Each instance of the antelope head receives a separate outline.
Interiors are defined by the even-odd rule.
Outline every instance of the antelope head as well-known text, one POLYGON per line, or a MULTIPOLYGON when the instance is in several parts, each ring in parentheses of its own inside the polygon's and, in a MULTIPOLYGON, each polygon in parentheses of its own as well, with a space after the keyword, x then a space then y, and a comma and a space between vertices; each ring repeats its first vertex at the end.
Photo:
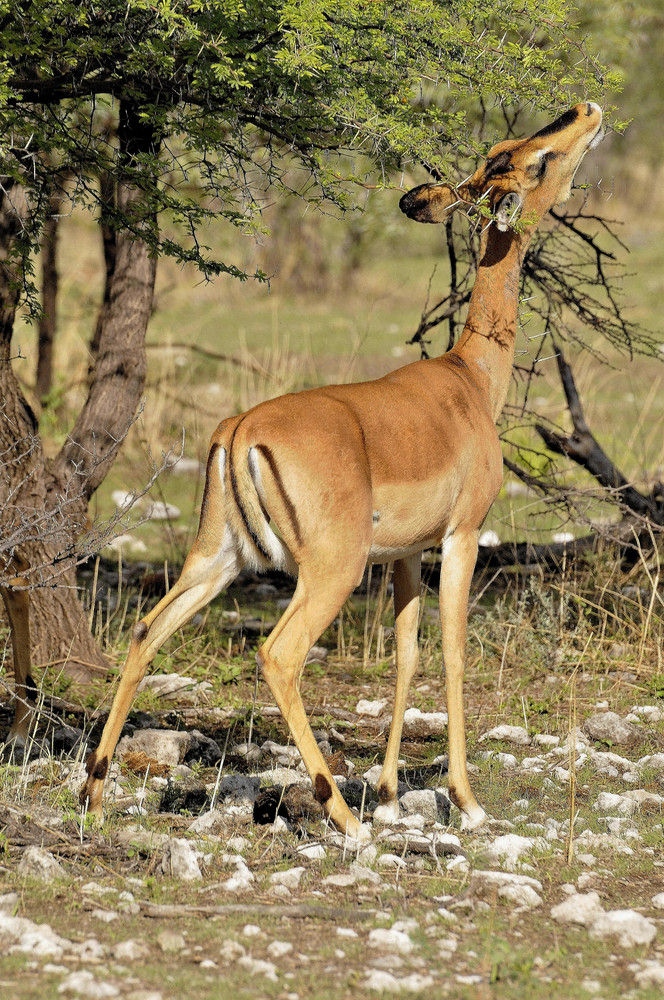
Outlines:
POLYGON ((472 208, 482 201, 490 207, 497 228, 505 232, 519 213, 538 222, 552 206, 566 201, 570 195, 574 176, 585 154, 602 140, 602 110, 594 102, 584 102, 573 107, 553 122, 527 139, 502 141, 491 149, 485 162, 469 179, 456 188, 448 184, 425 184, 411 190, 401 198, 400 208, 408 217, 420 222, 443 223, 455 209, 461 207, 472 208))

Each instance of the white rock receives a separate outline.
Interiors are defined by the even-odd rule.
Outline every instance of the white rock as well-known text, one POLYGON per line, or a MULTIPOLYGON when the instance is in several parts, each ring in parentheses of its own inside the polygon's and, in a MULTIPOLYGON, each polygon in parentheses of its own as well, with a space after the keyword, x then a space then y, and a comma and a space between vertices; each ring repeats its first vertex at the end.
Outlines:
POLYGON ((378 858, 377 862, 379 867, 393 869, 403 869, 407 867, 406 862, 400 857, 391 853, 385 853, 378 858))
POLYGON ((471 894, 480 894, 484 892, 494 892, 501 887, 510 885, 515 886, 529 886, 539 893, 544 892, 540 881, 530 876, 518 873, 476 869, 471 873, 469 887, 471 894))
POLYGON ((630 966, 629 968, 635 972, 635 979, 638 984, 643 987, 659 985, 664 986, 664 965, 655 960, 644 960, 641 966, 630 966))
POLYGON ((583 730, 591 739, 605 741, 613 745, 624 745, 632 743, 640 737, 640 730, 634 725, 620 718, 615 712, 602 712, 589 717, 583 725, 583 730))
POLYGON ((226 891, 233 892, 240 892, 249 889, 254 880, 253 874, 247 866, 243 858, 238 855, 230 856, 224 855, 224 861, 230 861, 236 863, 236 870, 235 874, 225 881, 222 886, 226 891))
POLYGON ((640 718, 653 723, 661 721, 664 719, 664 711, 659 707, 651 705, 644 705, 640 706, 636 705, 632 707, 631 712, 640 718))
MULTIPOLYGON (((438 817, 439 798, 434 790, 428 789, 422 789, 420 790, 411 790, 403 794, 399 799, 399 803, 407 815, 419 815, 425 819, 436 821, 438 817)), ((442 796, 440 800, 442 804, 442 796)))
POLYGON ((205 475, 205 466, 196 459, 183 456, 176 461, 172 466, 169 474, 179 477, 196 477, 205 475))
POLYGON ((506 770, 512 770, 518 766, 517 758, 512 754, 495 751, 484 751, 479 754, 480 759, 490 760, 494 763, 498 764, 506 770))
POLYGON ((635 789, 624 792, 624 797, 633 801, 639 805, 645 804, 649 804, 657 806, 664 804, 664 797, 658 794, 647 791, 643 789, 635 789))
POLYGON ((640 945, 649 944, 656 935, 657 929, 655 923, 633 910, 625 909, 611 911, 598 915, 591 923, 589 930, 591 936, 598 937, 617 936, 620 945, 625 948, 640 945))
POLYGON ((152 520, 177 520, 181 515, 181 511, 176 505, 168 503, 164 501, 153 501, 147 505, 145 512, 145 518, 152 520))
MULTIPOLYGON (((111 494, 111 498, 116 507, 120 509, 123 509, 131 506, 136 498, 136 494, 134 492, 121 490, 114 490, 111 494)), ((140 505, 140 501, 136 501, 136 506, 140 505)))
POLYGON ((276 966, 271 962, 253 958, 249 955, 244 955, 238 959, 238 964, 252 975, 260 975, 272 982, 278 982, 277 970, 276 966))
POLYGON ((650 755, 646 755, 637 762, 636 766, 638 770, 645 767, 659 771, 664 771, 664 753, 657 753, 650 755))
POLYGON ((325 848, 319 844, 312 844, 298 847, 297 852, 300 855, 310 860, 323 860, 327 855, 325 848))
POLYGON ((197 854, 190 842, 182 838, 171 838, 165 843, 162 859, 162 870, 165 875, 184 881, 192 881, 201 879, 202 875, 199 866, 197 854))
POLYGON ((20 875, 38 879, 42 881, 49 882, 56 878, 64 876, 65 872, 61 865, 51 853, 43 848, 32 846, 25 849, 18 865, 17 870, 20 875))
POLYGON ((500 536, 494 531, 489 529, 481 533, 478 540, 478 545, 481 547, 495 547, 500 545, 500 536))
POLYGON ((543 837, 525 837, 514 834, 507 834, 497 838, 488 845, 487 852, 489 859, 495 863, 500 863, 509 870, 513 870, 523 855, 528 854, 535 849, 544 850, 549 848, 549 842, 543 837))
POLYGON ((407 738, 426 738, 444 734, 447 728, 448 720, 448 714, 443 712, 425 713, 416 708, 409 708, 404 714, 403 736, 407 738))
POLYGON ((279 959, 293 950, 293 946, 291 942, 277 940, 273 940, 267 947, 267 954, 272 959, 279 959))
POLYGON ((63 980, 58 989, 58 994, 70 993, 82 995, 91 1000, 102 1000, 120 995, 120 989, 114 984, 96 979, 91 972, 84 970, 73 972, 63 980))
POLYGON ((367 977, 360 985, 365 989, 372 990, 379 993, 388 992, 400 993, 400 984, 396 977, 392 974, 383 970, 373 969, 367 973, 367 977))
POLYGON ((560 737, 546 734, 537 734, 532 737, 532 742, 538 745, 551 748, 560 745, 560 737))
POLYGON ((14 914, 19 904, 19 895, 15 892, 11 892, 0 895, 0 913, 11 915, 14 914))
POLYGON ((370 931, 367 942, 369 947, 393 951, 403 954, 410 954, 414 947, 412 940, 405 932, 391 928, 376 928, 370 931))
POLYGON ((294 889, 298 887, 306 869, 303 867, 294 867, 290 869, 273 873, 270 877, 270 882, 274 885, 283 885, 290 889, 294 889))
POLYGON ((557 923, 570 923, 588 926, 599 916, 603 914, 599 895, 595 892, 580 894, 575 892, 571 894, 562 902, 551 909, 551 916, 557 923))
POLYGON ((373 787, 376 787, 382 773, 382 765, 376 764, 363 773, 362 778, 373 787))
POLYGON ((568 532, 557 532, 552 534, 552 542, 560 544, 568 544, 574 541, 575 537, 572 533, 568 532))
POLYGON ((529 910, 539 907, 543 901, 534 888, 528 885, 504 885, 498 889, 498 896, 516 904, 518 907, 529 910))
POLYGON ((651 901, 653 906, 657 909, 664 909, 664 892, 660 892, 652 897, 651 901))
POLYGON ((117 960, 123 962, 133 962, 140 961, 147 958, 150 954, 150 947, 146 942, 130 938, 120 942, 114 945, 111 950, 112 956, 117 960))
POLYGON ((129 752, 143 752, 149 757, 156 760, 160 763, 173 766, 180 764, 183 760, 192 743, 191 735, 186 732, 165 730, 143 729, 135 732, 133 736, 126 736, 118 743, 117 754, 120 760, 129 752))
POLYGON ((627 816, 631 815, 636 811, 637 803, 632 799, 628 798, 624 795, 606 792, 601 792, 592 807, 595 811, 609 812, 613 812, 623 816, 627 816))
POLYGON ((504 724, 494 728, 480 737, 480 743, 489 739, 496 740, 501 740, 519 745, 526 746, 530 744, 530 737, 527 731, 524 727, 504 724))
POLYGON ((355 711, 359 716, 364 716, 376 718, 380 716, 384 711, 387 705, 387 700, 385 699, 377 700, 373 701, 362 699, 356 704, 355 711))
POLYGON ((17 952, 26 953, 34 957, 41 957, 46 956, 57 959, 61 958, 64 953, 71 950, 71 942, 57 935, 48 924, 38 924, 26 918, 16 917, 0 912, 0 939, 3 943, 3 950, 10 953, 17 952))

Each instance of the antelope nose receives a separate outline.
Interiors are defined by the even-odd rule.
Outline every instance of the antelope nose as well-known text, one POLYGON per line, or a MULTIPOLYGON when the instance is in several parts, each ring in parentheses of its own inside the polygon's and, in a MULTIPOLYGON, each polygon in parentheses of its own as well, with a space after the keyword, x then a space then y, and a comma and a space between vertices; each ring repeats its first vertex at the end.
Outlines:
POLYGON ((602 117, 602 111, 600 107, 597 103, 593 102, 587 102, 587 115, 590 116, 594 112, 598 113, 602 117))

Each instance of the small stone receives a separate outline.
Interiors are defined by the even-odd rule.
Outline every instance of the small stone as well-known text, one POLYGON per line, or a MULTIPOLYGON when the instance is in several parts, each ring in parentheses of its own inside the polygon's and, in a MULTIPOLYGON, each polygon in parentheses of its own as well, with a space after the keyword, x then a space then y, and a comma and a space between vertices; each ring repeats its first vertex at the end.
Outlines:
POLYGON ((387 700, 385 699, 377 700, 373 701, 362 699, 356 704, 355 711, 359 716, 365 716, 373 718, 379 717, 384 711, 387 705, 387 700))
POLYGON ((545 838, 537 838, 524 837, 514 834, 509 834, 498 837, 488 845, 488 858, 496 863, 501 863, 507 870, 514 870, 523 855, 527 854, 535 849, 544 850, 550 846, 545 838))
POLYGON ((551 909, 551 916, 557 923, 571 923, 586 926, 593 923, 595 919, 603 913, 599 896, 596 892, 581 894, 574 892, 567 897, 564 901, 551 909))
POLYGON ((73 972, 63 980, 58 989, 58 994, 72 993, 84 996, 90 1000, 104 1000, 108 998, 120 996, 120 989, 114 984, 96 979, 90 971, 83 970, 73 972))
POLYGON ((525 885, 506 885, 498 888, 498 896, 511 902, 516 904, 519 908, 529 910, 542 906, 543 900, 531 886, 525 885))
POLYGON ((260 975, 272 982, 278 982, 277 970, 276 966, 271 962, 252 958, 249 954, 238 958, 238 964, 247 971, 250 975, 260 975))
POLYGON ((381 993, 386 992, 400 992, 400 987, 399 982, 393 974, 380 969, 374 969, 368 972, 366 979, 360 985, 365 989, 381 993))
POLYGON ((606 792, 601 792, 598 796, 593 806, 593 810, 604 812, 613 812, 623 816, 631 816, 636 810, 637 804, 634 800, 623 795, 606 792))
POLYGON ((643 987, 652 986, 660 986, 664 987, 664 965, 655 960, 644 960, 640 967, 629 966, 635 973, 635 979, 638 984, 643 987))
POLYGON ((656 926, 652 921, 633 910, 624 909, 603 913, 593 920, 589 929, 591 936, 598 937, 617 936, 620 945, 626 948, 638 945, 648 945, 656 935, 656 926))
POLYGON ((409 954, 412 952, 414 945, 407 933, 391 928, 377 928, 370 931, 367 942, 370 947, 384 949, 391 951, 395 951, 401 954, 409 954))
POLYGON ((652 897, 651 901, 653 906, 657 909, 664 909, 664 892, 660 892, 652 897))
POLYGON ((447 713, 424 713, 416 708, 410 708, 404 714, 403 736, 407 739, 424 739, 444 735, 447 729, 448 719, 447 713))
POLYGON ((545 747, 552 748, 560 744, 560 737, 554 735, 544 734, 535 734, 532 738, 532 742, 540 746, 545 747))
POLYGON ((298 847, 297 852, 301 856, 310 860, 323 860, 327 855, 325 848, 319 844, 312 844, 298 847))
POLYGON ((494 728, 480 737, 480 742, 488 740, 501 740, 519 745, 526 746, 530 744, 530 737, 527 731, 524 727, 504 724, 494 728))
POLYGON ((400 857, 394 854, 389 853, 385 853, 377 859, 378 866, 382 868, 403 869, 407 867, 406 862, 400 857))
POLYGON ((19 901, 19 895, 15 892, 11 892, 0 895, 0 913, 3 913, 13 915, 18 907, 19 901))
POLYGON ((117 754, 120 760, 128 753, 135 753, 141 751, 149 758, 162 764, 177 765, 181 763, 190 747, 192 742, 190 734, 182 731, 144 729, 135 731, 133 736, 126 736, 118 743, 117 754))
POLYGON ((173 953, 182 952, 186 947, 186 941, 182 934, 172 930, 165 929, 158 934, 156 938, 157 944, 162 951, 166 953, 173 953))
POLYGON ((168 503, 164 501, 153 501, 146 506, 145 517, 150 520, 177 520, 181 515, 181 511, 176 505, 168 503))
POLYGON ((185 881, 194 881, 202 878, 196 851, 192 847, 190 842, 182 838, 170 838, 164 846, 164 851, 162 859, 162 870, 165 875, 185 881))
POLYGON ((641 736, 641 732, 634 724, 626 722, 613 712, 600 712, 588 718, 583 725, 583 730, 591 739, 609 743, 613 745, 629 745, 638 741, 641 736))
POLYGON ((112 956, 119 961, 133 962, 145 959, 150 955, 150 949, 146 942, 130 938, 114 945, 111 950, 112 956))
POLYGON ((293 946, 290 942, 277 940, 273 940, 267 947, 267 953, 270 958, 277 959, 282 957, 293 950, 293 946))
POLYGON ((18 873, 23 876, 38 879, 42 881, 49 882, 58 877, 63 877, 66 873, 60 864, 50 852, 43 848, 32 846, 25 849, 17 868, 18 873))
POLYGON ((303 875, 306 869, 303 867, 295 867, 290 869, 273 873, 270 877, 270 882, 274 885, 283 885, 290 889, 294 889, 298 888, 303 875))
POLYGON ((259 936, 263 933, 261 929, 258 925, 252 924, 248 924, 243 927, 242 933, 243 933, 245 937, 255 937, 259 936))

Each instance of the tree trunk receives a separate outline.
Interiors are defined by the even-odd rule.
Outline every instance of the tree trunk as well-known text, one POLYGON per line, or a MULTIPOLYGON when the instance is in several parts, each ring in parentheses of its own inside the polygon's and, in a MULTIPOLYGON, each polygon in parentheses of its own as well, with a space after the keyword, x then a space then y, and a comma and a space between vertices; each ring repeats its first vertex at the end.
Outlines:
MULTIPOLYGON (((145 205, 145 194, 138 185, 118 182, 118 206, 132 219, 132 232, 115 231, 115 265, 108 303, 101 326, 98 355, 86 402, 60 453, 51 461, 45 460, 34 417, 11 368, 11 332, 21 279, 0 265, 0 441, 3 475, 0 491, 1 547, 6 565, 14 552, 30 567, 27 573, 31 599, 32 661, 35 666, 53 664, 78 679, 88 679, 106 663, 90 632, 87 616, 77 593, 75 571, 78 538, 87 525, 88 501, 108 472, 139 404, 146 373, 145 335, 153 299, 156 261, 140 236, 143 227, 156 224, 145 205)), ((153 137, 132 107, 122 106, 119 138, 123 164, 133 166, 133 154, 154 149, 153 137)), ((0 217, 0 238, 7 258, 16 229, 0 217)))
POLYGON ((59 214, 61 210, 64 193, 59 186, 50 197, 49 215, 45 222, 41 245, 42 253, 42 314, 39 321, 38 340, 38 351, 36 375, 36 390, 38 398, 42 400, 50 394, 53 382, 53 347, 56 331, 58 283, 59 277, 57 267, 57 246, 59 223, 59 214))
POLYGON ((106 207, 114 208, 115 198, 115 178, 110 172, 106 171, 100 177, 100 189, 101 215, 100 226, 102 233, 102 239, 105 273, 104 292, 90 344, 90 376, 94 371, 94 366, 98 357, 99 345, 110 302, 111 291, 116 259, 116 247, 115 234, 105 212, 106 207))

